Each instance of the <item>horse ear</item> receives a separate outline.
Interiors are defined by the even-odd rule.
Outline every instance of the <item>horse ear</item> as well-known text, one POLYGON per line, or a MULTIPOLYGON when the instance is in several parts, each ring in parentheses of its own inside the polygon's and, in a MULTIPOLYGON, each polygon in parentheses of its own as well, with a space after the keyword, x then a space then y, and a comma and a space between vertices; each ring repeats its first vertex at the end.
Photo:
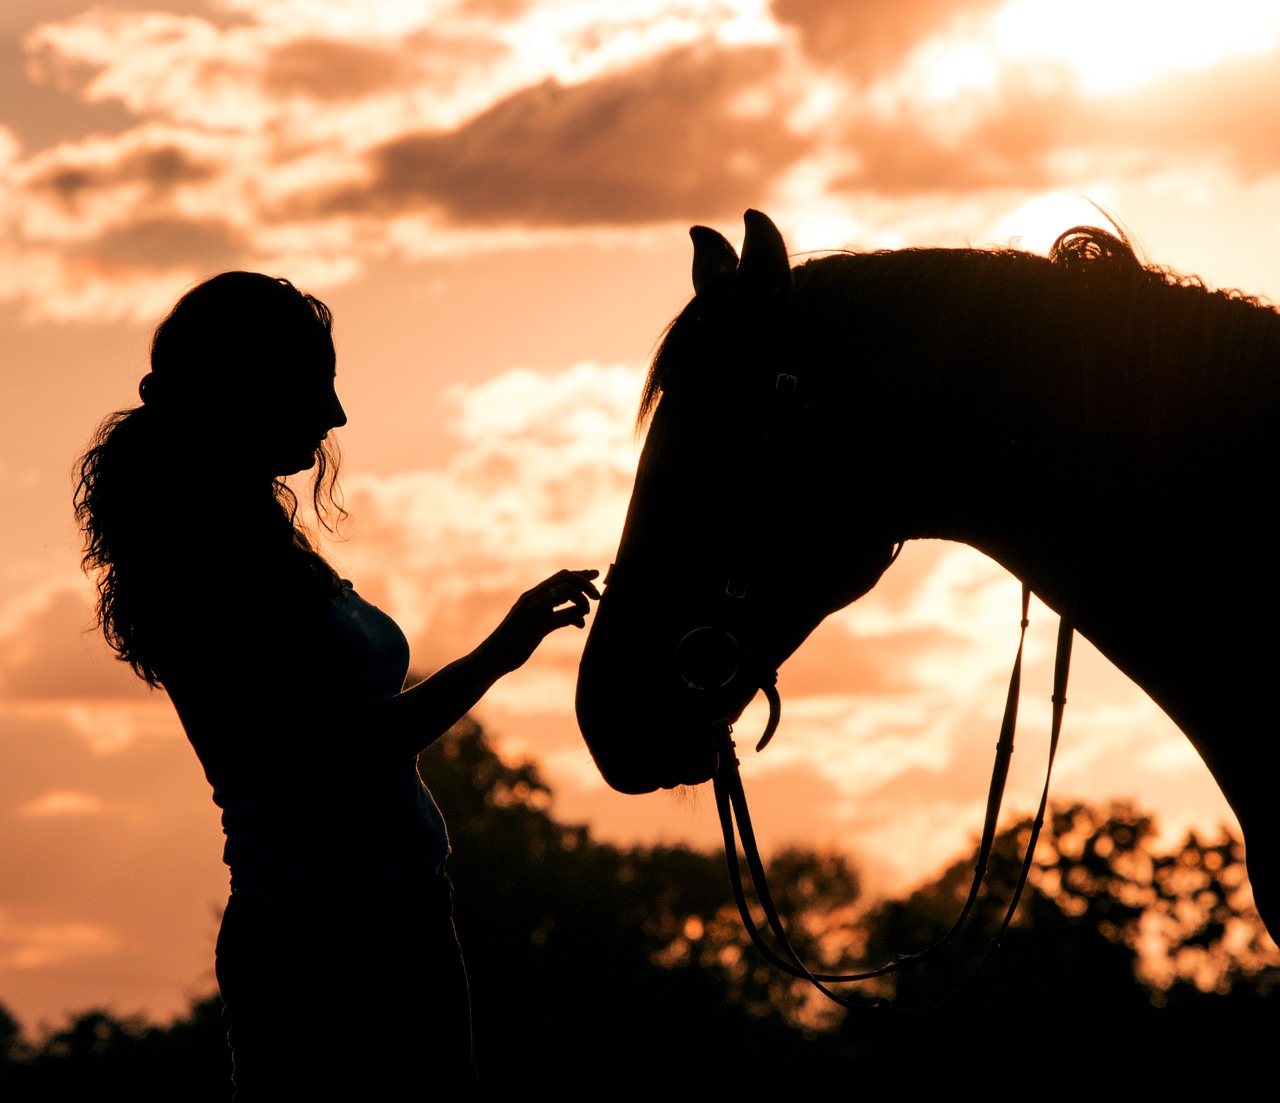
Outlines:
POLYGON ((695 294, 700 292, 719 276, 738 267, 738 256, 732 245, 721 233, 704 226, 698 225, 691 228, 690 233, 694 248, 694 254, 692 274, 695 294))
POLYGON ((759 304, 781 306, 789 300, 792 288, 792 273, 785 243, 780 232, 768 216, 752 208, 744 213, 745 235, 741 262, 738 267, 740 293, 744 293, 759 304))

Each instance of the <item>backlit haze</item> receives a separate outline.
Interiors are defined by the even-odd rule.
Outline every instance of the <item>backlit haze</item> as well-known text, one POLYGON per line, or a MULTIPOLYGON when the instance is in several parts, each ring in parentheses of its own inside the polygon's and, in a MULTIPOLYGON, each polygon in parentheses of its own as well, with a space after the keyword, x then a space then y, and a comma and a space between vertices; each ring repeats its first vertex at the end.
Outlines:
MULTIPOLYGON (((86 628, 92 618, 70 508, 72 462, 102 415, 135 402, 151 328, 190 283, 231 267, 282 275, 326 300, 335 311, 350 537, 328 548, 343 573, 405 627, 418 671, 435 668, 479 642, 521 590, 559 566, 606 568, 615 549, 638 450, 631 430, 646 360, 662 328, 690 296, 688 226, 708 222, 740 243, 742 210, 758 206, 776 219, 792 250, 1008 243, 1043 252, 1062 229, 1115 215, 1151 261, 1280 299, 1280 6, 1270 2, 909 0, 878 4, 825 0, 187 0, 90 5, 80 0, 5 0, 0 18, 0 514, 0 1000, 31 1027, 94 1004, 166 1017, 212 986, 213 939, 227 887, 216 808, 164 694, 147 692, 86 628)), ((782 671, 783 729, 764 756, 745 755, 746 782, 762 841, 847 848, 879 892, 907 889, 968 848, 978 831, 1019 616, 1017 583, 972 550, 914 543, 873 594, 831 620, 782 671)), ((1232 820, 1192 747, 1142 693, 1079 643, 1054 796, 1136 799, 1169 834, 1232 820)), ((564 631, 476 710, 503 754, 535 757, 556 794, 555 814, 617 842, 715 841, 710 794, 622 797, 603 787, 575 729, 571 702, 582 633, 564 631)), ((1035 606, 1009 809, 1026 813, 1039 795, 1055 618, 1035 606)), ((236 444, 233 394, 223 436, 191 443, 189 508, 209 518, 201 561, 213 616, 253 619, 219 583, 218 550, 237 522, 218 502, 219 457, 236 444)), ((315 795, 319 815, 342 815, 336 787, 315 795)), ((1230 570, 1232 533, 1223 533, 1221 569, 1230 570)))

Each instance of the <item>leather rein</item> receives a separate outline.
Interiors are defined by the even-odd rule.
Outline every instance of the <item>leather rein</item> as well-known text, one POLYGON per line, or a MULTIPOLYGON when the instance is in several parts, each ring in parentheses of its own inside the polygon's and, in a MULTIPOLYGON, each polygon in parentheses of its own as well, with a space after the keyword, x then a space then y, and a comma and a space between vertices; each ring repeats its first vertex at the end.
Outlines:
MULTIPOLYGON (((978 896, 992 850, 1013 747, 1020 690, 1023 649, 1028 621, 1030 589, 1023 585, 1019 644, 1012 671, 988 794, 984 825, 975 871, 967 899, 950 929, 934 943, 916 952, 898 955, 882 966, 855 973, 834 974, 813 972, 805 965, 790 942, 770 892, 746 801, 731 725, 726 719, 711 724, 718 757, 713 783, 733 891, 742 921, 754 945, 771 964, 792 976, 805 979, 834 1002, 851 1009, 887 1005, 852 1001, 831 990, 826 984, 862 981, 880 977, 918 964, 934 955, 952 940, 964 924, 978 896), (739 838, 752 885, 778 949, 768 945, 747 904, 737 845, 739 838)), ((1052 768, 1060 738, 1073 632, 1066 620, 1060 622, 1057 641, 1049 750, 1044 786, 1017 882, 1002 923, 981 962, 961 986, 982 968, 1012 921, 1033 863, 1034 853, 1046 812, 1052 768)), ((756 750, 761 750, 776 730, 780 716, 780 698, 771 677, 762 686, 770 707, 769 721, 756 750)))
MULTIPOLYGON (((955 938, 974 906, 988 867, 1013 750, 1031 590, 1022 585, 1020 638, 1011 674, 988 793, 983 832, 970 890, 957 918, 945 935, 921 950, 896 956, 884 965, 858 972, 838 974, 811 971, 803 962, 788 937, 769 888, 748 808, 727 708, 721 706, 719 696, 740 671, 746 654, 732 627, 745 603, 753 565, 738 563, 726 581, 723 597, 728 599, 722 623, 705 625, 690 632, 676 645, 675 665, 689 691, 697 695, 717 754, 713 784, 731 882, 740 916, 753 944, 772 965, 790 975, 807 980, 824 995, 845 1008, 888 1006, 887 1000, 870 1003, 851 1000, 829 989, 828 984, 864 981, 894 973, 929 959, 955 938), (748 907, 738 851, 739 838, 751 883, 777 947, 769 946, 748 907)), ((957 992, 984 966, 1012 921, 1031 870, 1048 803, 1050 779, 1061 731, 1073 633, 1070 621, 1064 617, 1059 622, 1053 683, 1051 731, 1044 786, 1017 881, 1001 925, 976 969, 955 988, 957 992)), ((765 441, 776 447, 798 430, 797 376, 785 370, 777 375, 774 388, 774 424, 765 441)), ((766 696, 770 715, 755 750, 762 751, 778 729, 781 707, 776 671, 758 668, 749 679, 766 696)), ((892 564, 904 545, 899 541, 884 568, 892 564)))
MULTIPOLYGON (((832 991, 827 985, 877 978, 921 963, 951 942, 971 912, 987 872, 1014 746, 1031 589, 1024 582, 1018 650, 1012 669, 987 797, 987 811, 968 897, 950 930, 927 948, 897 956, 876 969, 838 974, 808 970, 788 938, 769 888, 746 801, 730 719, 718 695, 738 674, 746 654, 732 628, 746 602, 754 563, 734 563, 724 586, 721 623, 695 628, 676 645, 676 667, 687 687, 699 696, 718 758, 713 783, 733 895, 747 933, 764 958, 783 972, 804 979, 842 1007, 868 1007, 832 991), (769 947, 750 913, 736 847, 739 840, 755 893, 778 948, 769 947)), ((1061 732, 1073 633, 1069 620, 1060 619, 1053 679, 1052 720, 1044 786, 1018 879, 1000 928, 979 964, 957 990, 982 969, 1011 923, 1029 876, 1048 803, 1048 789, 1061 732)), ((803 429, 803 408, 799 400, 799 379, 790 371, 780 371, 773 385, 772 420, 757 458, 773 479, 790 444, 803 429)), ((757 668, 752 678, 769 703, 769 717, 755 751, 763 751, 781 722, 782 702, 777 690, 777 670, 757 668)), ((901 540, 882 569, 888 569, 902 550, 901 540)))

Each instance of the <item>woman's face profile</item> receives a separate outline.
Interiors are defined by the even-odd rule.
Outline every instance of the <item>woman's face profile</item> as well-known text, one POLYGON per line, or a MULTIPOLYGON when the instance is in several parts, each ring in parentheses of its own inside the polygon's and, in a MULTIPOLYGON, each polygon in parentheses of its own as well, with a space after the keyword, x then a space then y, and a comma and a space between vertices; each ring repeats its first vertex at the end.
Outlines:
POLYGON ((336 391, 336 377, 332 348, 326 336, 327 354, 304 358, 293 365, 263 372, 258 385, 249 383, 243 412, 247 423, 242 440, 251 453, 248 457, 258 473, 273 478, 284 477, 311 468, 316 463, 316 452, 330 430, 347 424, 347 416, 336 391))
POLYGON ((317 452, 330 430, 345 425, 348 419, 335 390, 335 354, 329 309, 280 279, 252 272, 227 272, 208 280, 184 296, 157 329, 152 345, 152 370, 144 380, 139 393, 178 439, 189 445, 221 434, 230 439, 229 460, 239 474, 255 479, 278 479, 311 468, 317 463, 317 452))

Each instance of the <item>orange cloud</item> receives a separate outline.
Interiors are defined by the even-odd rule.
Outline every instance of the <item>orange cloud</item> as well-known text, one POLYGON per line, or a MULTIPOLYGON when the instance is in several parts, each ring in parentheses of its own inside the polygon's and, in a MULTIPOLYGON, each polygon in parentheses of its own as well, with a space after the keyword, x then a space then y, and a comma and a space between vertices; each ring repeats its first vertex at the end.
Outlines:
POLYGON ((92 815, 102 812, 106 806, 102 798, 98 795, 75 790, 60 789, 47 792, 39 797, 21 804, 16 810, 16 815, 25 818, 40 818, 56 816, 81 816, 92 815))
POLYGON ((515 369, 479 385, 451 391, 458 446, 446 467, 378 477, 360 474, 349 481, 349 505, 354 518, 351 542, 334 546, 333 553, 365 594, 398 619, 416 646, 415 664, 436 667, 475 645, 522 591, 558 567, 606 567, 626 509, 637 454, 631 428, 643 373, 640 368, 581 364, 554 374, 515 369))
POLYGON ((0 941, 0 976, 15 971, 34 971, 77 959, 108 956, 119 949, 119 940, 114 931, 95 925, 82 923, 43 923, 27 925, 4 923, 0 941))
POLYGON ((74 699, 145 701, 147 692, 124 665, 113 661, 100 637, 92 627, 92 612, 82 589, 57 589, 21 614, 14 615, 7 630, 0 631, 0 701, 48 701, 74 699))
POLYGON ((278 99, 301 96, 323 102, 343 102, 407 86, 412 79, 412 70, 403 51, 387 47, 312 37, 285 42, 267 55, 261 77, 263 91, 271 98, 278 99))
POLYGON ((415 255, 426 237, 445 250, 475 248, 474 228, 496 233, 495 245, 507 247, 511 230, 591 232, 602 225, 703 217, 752 204, 806 147, 785 123, 791 93, 778 79, 780 56, 772 45, 718 45, 715 34, 734 23, 733 11, 674 4, 678 17, 655 22, 649 9, 619 10, 605 23, 594 6, 564 9, 556 20, 521 5, 443 6, 439 20, 402 19, 389 9, 323 3, 307 21, 286 2, 254 6, 251 17, 222 27, 191 15, 94 10, 33 29, 23 41, 33 77, 93 105, 117 104, 138 122, 30 153, 8 148, 13 217, 0 251, 14 277, 0 283, 0 298, 19 299, 35 314, 147 317, 159 307, 155 276, 178 286, 223 267, 281 270, 316 288, 351 278, 368 262, 394 252, 415 255))
POLYGON ((31 1026, 39 1016, 52 1020, 65 1009, 109 1004, 124 1012, 147 1006, 162 1014, 181 1010, 185 992, 206 986, 217 911, 226 898, 226 872, 220 861, 221 837, 217 814, 198 763, 170 712, 167 733, 141 736, 109 753, 99 752, 54 711, 27 712, 7 707, 0 709, 0 848, 0 984, 5 1002, 31 1026))
POLYGON ((424 207, 439 210, 454 222, 553 224, 626 223, 735 214, 769 190, 771 182, 804 153, 807 142, 787 129, 782 91, 772 86, 779 60, 771 49, 716 52, 689 50, 665 55, 643 65, 574 87, 547 82, 518 92, 451 133, 406 134, 370 151, 371 179, 357 187, 343 187, 323 201, 331 210, 391 213, 424 207), (762 89, 773 103, 744 112, 740 108, 744 95, 762 89))
MULTIPOLYGON (((1153 167, 1173 161, 1214 159, 1229 167, 1243 181, 1280 174, 1280 54, 1271 53, 1266 56, 1233 61, 1202 72, 1172 75, 1148 87, 1137 89, 1100 104, 1087 118, 1087 129, 1104 148, 1145 152, 1153 167)), ((1080 145, 1086 141, 1085 127, 1079 127, 1075 136, 1080 145)))
MULTIPOLYGON (((68 216, 83 214, 82 197, 123 188, 134 188, 140 190, 142 202, 154 204, 176 188, 207 180, 216 175, 217 169, 212 159, 181 147, 179 134, 160 135, 155 142, 121 150, 111 149, 108 157, 76 159, 72 157, 51 159, 33 165, 26 184, 34 195, 52 198, 68 216)), ((91 153, 93 147, 81 146, 77 152, 91 153)))
POLYGON ((320 291, 389 256, 450 255, 629 230, 650 222, 717 220, 775 200, 812 211, 880 197, 898 206, 932 196, 1018 196, 1095 177, 1151 177, 1216 161, 1246 180, 1273 173, 1264 107, 1279 96, 1274 55, 1246 60, 1228 50, 1195 71, 1150 68, 1142 84, 1095 87, 1061 50, 1005 26, 1012 7, 992 0, 911 0, 887 10, 826 0, 777 0, 773 7, 685 3, 558 6, 554 16, 540 5, 309 3, 240 4, 244 18, 220 25, 190 15, 93 10, 33 29, 24 40, 32 74, 89 105, 117 105, 127 122, 27 154, 0 136, 9 218, 0 237, 0 299, 18 300, 36 314, 149 317, 164 305, 159 291, 225 267, 279 270, 320 291))
POLYGON ((851 4, 844 0, 773 0, 773 13, 781 24, 797 28, 805 52, 823 64, 835 66, 861 85, 894 70, 924 39, 947 30, 959 21, 989 15, 1003 6, 1006 0, 900 0, 891 5, 851 4))

